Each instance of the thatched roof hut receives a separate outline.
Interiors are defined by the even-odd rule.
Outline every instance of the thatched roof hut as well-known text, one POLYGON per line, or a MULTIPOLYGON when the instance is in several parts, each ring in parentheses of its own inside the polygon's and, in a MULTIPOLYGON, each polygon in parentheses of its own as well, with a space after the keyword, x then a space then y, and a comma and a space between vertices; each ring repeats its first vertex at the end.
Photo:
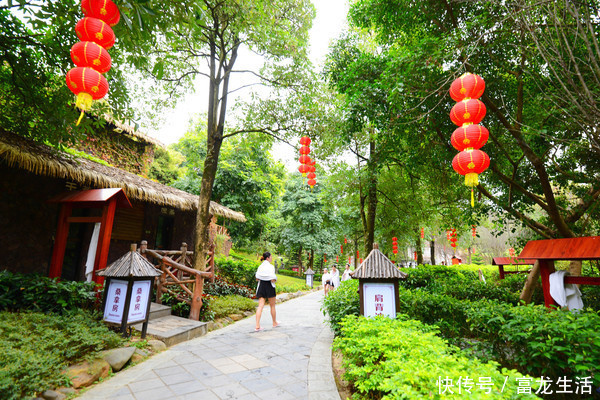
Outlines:
MULTIPOLYGON (((156 182, 117 168, 105 165, 80 157, 75 157, 48 146, 28 140, 22 137, 0 130, 0 158, 4 159, 9 166, 19 168, 38 175, 71 180, 85 186, 96 188, 122 188, 129 199, 173 207, 183 210, 197 210, 198 196, 156 182)), ((211 201, 210 212, 214 215, 237 221, 243 222, 247 220, 243 214, 211 201)))

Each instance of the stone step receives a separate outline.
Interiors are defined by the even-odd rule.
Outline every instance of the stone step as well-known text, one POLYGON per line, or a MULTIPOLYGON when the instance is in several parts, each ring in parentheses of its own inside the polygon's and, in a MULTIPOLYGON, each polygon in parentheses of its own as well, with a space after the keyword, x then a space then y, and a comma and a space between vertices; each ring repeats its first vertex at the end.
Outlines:
POLYGON ((152 302, 150 308, 149 320, 157 319, 162 317, 171 315, 171 307, 152 302))
MULTIPOLYGON (((171 315, 169 315, 148 321, 147 334, 152 336, 157 339, 162 341, 169 347, 174 345, 206 334, 208 330, 206 322, 196 321, 171 315)), ((142 323, 134 325, 134 328, 141 332, 142 329, 142 323)))

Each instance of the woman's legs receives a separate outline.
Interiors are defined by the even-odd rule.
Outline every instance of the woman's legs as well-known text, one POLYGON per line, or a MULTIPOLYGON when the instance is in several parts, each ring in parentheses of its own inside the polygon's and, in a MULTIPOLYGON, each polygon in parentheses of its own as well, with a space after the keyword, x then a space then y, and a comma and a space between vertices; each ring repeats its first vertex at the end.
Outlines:
POLYGON ((260 321, 262 313, 263 308, 265 304, 266 299, 262 297, 260 299, 259 297, 259 302, 256 311, 256 329, 260 329, 260 321))
POLYGON ((270 306, 272 319, 273 323, 273 327, 275 327, 279 324, 276 319, 276 310, 275 306, 276 302, 276 297, 271 297, 273 298, 269 298, 269 304, 270 306))

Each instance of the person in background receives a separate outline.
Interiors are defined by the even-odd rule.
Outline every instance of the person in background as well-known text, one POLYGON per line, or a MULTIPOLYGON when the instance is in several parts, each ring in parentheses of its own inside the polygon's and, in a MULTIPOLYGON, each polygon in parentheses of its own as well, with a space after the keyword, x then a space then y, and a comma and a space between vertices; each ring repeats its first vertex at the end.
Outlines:
POLYGON ((327 268, 324 268, 322 278, 322 284, 324 288, 324 293, 326 296, 331 289, 331 281, 332 277, 327 268))
POLYGON ((277 277, 275 274, 275 268, 271 263, 272 257, 269 252, 265 252, 261 258, 262 263, 258 268, 255 276, 258 282, 256 297, 260 300, 256 312, 256 324, 255 331, 257 332, 264 329, 260 326, 260 321, 263 308, 268 298, 271 311, 271 315, 273 323, 273 327, 279 326, 279 323, 276 319, 276 311, 275 307, 276 301, 276 295, 275 284, 277 277))
POLYGON ((341 281, 346 281, 351 279, 352 277, 353 271, 350 270, 350 265, 348 264, 347 263, 344 271, 342 275, 341 281))
POLYGON ((331 277, 331 282, 332 290, 334 290, 338 287, 339 287, 340 282, 340 278, 339 271, 336 267, 336 265, 334 265, 332 266, 331 277))

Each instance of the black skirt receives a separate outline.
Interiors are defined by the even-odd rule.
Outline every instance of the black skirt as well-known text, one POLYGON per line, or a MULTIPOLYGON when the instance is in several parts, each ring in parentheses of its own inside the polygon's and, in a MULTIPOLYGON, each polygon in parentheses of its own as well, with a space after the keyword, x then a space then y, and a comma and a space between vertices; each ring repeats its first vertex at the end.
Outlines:
POLYGON ((264 298, 268 299, 271 298, 276 297, 276 293, 275 289, 272 285, 271 281, 260 280, 258 286, 256 294, 257 299, 258 298, 264 298))

